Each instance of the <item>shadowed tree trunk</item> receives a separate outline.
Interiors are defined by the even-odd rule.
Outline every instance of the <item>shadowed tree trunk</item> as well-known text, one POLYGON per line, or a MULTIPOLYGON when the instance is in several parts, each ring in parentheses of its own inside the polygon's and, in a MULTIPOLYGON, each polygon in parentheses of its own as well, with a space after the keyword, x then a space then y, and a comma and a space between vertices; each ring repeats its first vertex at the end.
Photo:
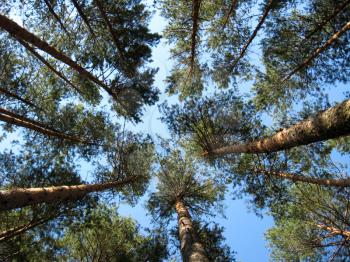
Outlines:
POLYGON ((56 13, 53 8, 53 7, 49 1, 50 0, 44 0, 44 1, 50 12, 54 17, 60 25, 63 30, 68 34, 69 34, 63 23, 60 18, 56 13))
POLYGON ((11 92, 4 88, 0 87, 0 92, 5 94, 6 96, 11 97, 20 101, 27 105, 32 106, 30 107, 36 108, 40 110, 41 110, 40 108, 28 100, 25 99, 21 97, 16 94, 11 92))
POLYGON ((238 63, 244 56, 249 46, 256 36, 258 32, 261 28, 270 12, 272 8, 272 3, 273 5, 274 0, 269 0, 269 1, 261 18, 260 19, 258 24, 254 30, 252 34, 241 50, 239 55, 235 61, 233 63, 230 69, 231 73, 232 72, 238 63))
POLYGON ((99 184, 86 184, 67 186, 58 186, 35 188, 22 188, 7 190, 0 190, 0 211, 9 210, 26 206, 33 205, 41 203, 52 203, 61 201, 72 200, 76 200, 83 197, 89 193, 103 191, 132 183, 132 182, 136 181, 136 177, 130 177, 120 181, 116 181, 99 184))
POLYGON ((294 174, 282 172, 277 172, 259 169, 256 169, 252 172, 256 173, 263 174, 267 176, 271 176, 284 179, 284 178, 290 180, 294 182, 305 182, 311 184, 322 185, 326 186, 345 187, 349 187, 350 185, 350 178, 348 179, 327 179, 310 177, 294 174))
POLYGON ((28 51, 45 65, 54 73, 63 80, 67 83, 80 94, 83 95, 79 88, 77 87, 60 72, 53 67, 48 61, 37 52, 36 52, 34 48, 31 47, 28 43, 18 39, 19 43, 25 47, 28 51))
POLYGON ((49 54, 53 57, 69 66, 76 71, 83 77, 88 79, 100 86, 111 96, 116 100, 118 100, 116 93, 100 80, 63 53, 59 51, 55 48, 20 26, 16 23, 5 16, 0 14, 0 27, 8 32, 17 39, 30 43, 38 48, 43 51, 49 54))
POLYGON ((62 139, 71 141, 77 143, 81 143, 85 144, 96 145, 78 137, 66 134, 56 130, 50 128, 41 123, 38 122, 19 115, 2 108, 0 108, 0 121, 1 121, 18 126, 27 128, 48 136, 60 138, 62 139))
POLYGON ((26 224, 13 228, 10 229, 1 233, 0 234, 0 242, 2 242, 19 235, 35 227, 43 224, 49 221, 55 217, 55 215, 54 215, 35 220, 33 220, 26 224))
POLYGON ((175 208, 178 215, 178 227, 180 244, 182 257, 184 262, 209 262, 204 247, 202 243, 200 243, 199 238, 193 227, 190 214, 189 214, 188 210, 185 205, 181 199, 177 199, 175 204, 175 208))
POLYGON ((349 21, 337 32, 328 40, 320 47, 316 49, 313 53, 300 64, 293 69, 288 75, 283 78, 281 83, 283 83, 287 81, 296 73, 302 69, 307 66, 318 56, 325 50, 329 47, 341 36, 347 31, 350 29, 350 21, 349 21))
MULTIPOLYGON (((286 128, 278 132, 271 136, 244 144, 237 144, 226 146, 221 148, 213 149, 211 153, 214 155, 223 155, 233 153, 261 153, 274 152, 312 143, 348 135, 350 134, 350 100, 345 100, 344 102, 319 113, 314 117, 302 121, 288 128, 286 128)), ((208 155, 207 151, 202 155, 208 155)))
POLYGON ((81 17, 88 28, 91 34, 95 39, 96 37, 96 36, 88 20, 88 19, 81 8, 79 4, 76 0, 72 0, 72 2, 78 13, 80 17, 81 17))
POLYGON ((238 0, 232 0, 232 2, 228 11, 225 17, 224 24, 223 22, 222 30, 225 29, 226 26, 230 17, 235 9, 237 4, 238 0))
POLYGON ((199 25, 199 15, 201 0, 192 0, 192 26, 191 45, 191 49, 190 64, 190 68, 191 72, 193 72, 195 57, 196 55, 197 37, 199 25))

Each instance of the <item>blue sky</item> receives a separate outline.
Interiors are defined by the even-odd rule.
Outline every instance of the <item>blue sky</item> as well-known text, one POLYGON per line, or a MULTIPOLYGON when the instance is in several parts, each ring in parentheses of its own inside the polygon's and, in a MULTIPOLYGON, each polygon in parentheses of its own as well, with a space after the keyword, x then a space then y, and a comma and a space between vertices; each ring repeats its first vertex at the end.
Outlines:
MULTIPOLYGON (((264 238, 264 232, 273 225, 272 217, 266 216, 262 219, 256 216, 253 212, 249 212, 247 204, 244 199, 238 200, 233 200, 229 193, 228 193, 224 202, 225 207, 225 215, 227 219, 220 217, 215 218, 215 221, 225 228, 224 236, 226 237, 226 242, 233 250, 237 252, 237 256, 238 261, 251 262, 263 262, 269 260, 269 253, 267 248, 267 244, 264 238)), ((162 91, 158 105, 166 100, 172 103, 177 102, 176 97, 169 97, 163 92, 165 88, 164 79, 169 74, 172 64, 169 58, 169 47, 162 41, 153 51, 153 66, 158 67, 159 71, 156 77, 155 85, 162 91)), ((160 114, 156 105, 146 109, 143 119, 143 123, 136 125, 128 124, 128 129, 150 134, 155 139, 157 134, 163 137, 169 137, 168 131, 165 125, 159 121, 160 114)), ((132 207, 125 205, 121 205, 119 209, 119 214, 130 216, 138 221, 142 227, 150 227, 150 218, 145 215, 146 212, 143 206, 147 196, 144 196, 136 207, 132 207)), ((163 29, 165 25, 165 21, 156 13, 153 17, 150 27, 152 31, 160 33, 163 29)))

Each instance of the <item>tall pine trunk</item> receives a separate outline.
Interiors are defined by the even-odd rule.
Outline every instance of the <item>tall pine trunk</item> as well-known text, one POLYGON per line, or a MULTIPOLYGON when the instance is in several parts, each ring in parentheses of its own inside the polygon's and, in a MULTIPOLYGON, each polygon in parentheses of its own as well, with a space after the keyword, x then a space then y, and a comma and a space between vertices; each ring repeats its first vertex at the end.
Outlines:
POLYGON ((292 181, 295 182, 305 182, 311 184, 327 186, 344 187, 349 187, 350 185, 350 178, 346 179, 334 179, 318 178, 310 177, 294 174, 282 172, 277 172, 259 169, 257 169, 253 171, 259 174, 263 174, 267 176, 271 176, 283 179, 287 179, 292 181))
POLYGON ((100 86, 111 96, 116 100, 118 99, 115 92, 111 89, 104 83, 95 76, 93 75, 80 65, 65 54, 59 51, 54 47, 50 45, 46 42, 42 40, 38 37, 24 28, 20 26, 15 22, 3 15, 0 15, 0 27, 9 33, 15 38, 29 43, 69 66, 77 72, 83 77, 88 79, 100 86))
POLYGON ((185 205, 181 199, 177 199, 175 204, 175 208, 178 215, 178 226, 180 245, 182 257, 184 262, 209 262, 204 247, 202 243, 200 243, 199 238, 193 227, 190 214, 189 214, 188 210, 185 205))
MULTIPOLYGON (((286 128, 268 137, 243 144, 235 144, 211 150, 213 155, 223 155, 233 153, 263 153, 280 151, 298 146, 305 145, 315 142, 322 141, 348 135, 350 134, 350 100, 347 100, 337 105, 324 111, 319 112, 316 116, 302 121, 288 128, 286 128)), ((209 154, 206 151, 203 155, 209 154)))
POLYGON ((0 190, 0 211, 9 210, 26 206, 33 205, 41 203, 52 203, 62 201, 71 200, 75 200, 79 199, 92 192, 96 192, 103 191, 117 187, 129 184, 135 181, 137 177, 130 177, 121 181, 117 181, 99 184, 86 184, 67 186, 58 186, 35 188, 22 188, 7 190, 0 190))

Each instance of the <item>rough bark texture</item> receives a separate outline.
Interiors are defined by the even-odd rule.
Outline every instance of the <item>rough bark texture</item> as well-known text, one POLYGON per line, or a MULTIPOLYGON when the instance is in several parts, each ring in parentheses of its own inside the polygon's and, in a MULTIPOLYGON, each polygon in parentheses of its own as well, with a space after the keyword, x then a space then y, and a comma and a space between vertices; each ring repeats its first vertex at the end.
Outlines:
POLYGON ((76 8, 79 15, 81 17, 88 28, 91 34, 95 39, 96 37, 96 36, 88 20, 88 19, 81 8, 79 4, 76 0, 72 0, 72 2, 75 8, 76 8))
POLYGON ((347 31, 350 29, 350 22, 347 22, 342 28, 341 30, 336 33, 320 47, 316 49, 313 53, 300 64, 293 69, 287 76, 283 78, 281 83, 283 83, 287 81, 296 73, 302 69, 307 66, 317 57, 325 50, 329 47, 341 36, 347 31))
POLYGON ((348 179, 326 179, 309 177, 300 175, 282 172, 277 172, 258 169, 254 170, 255 173, 258 173, 279 178, 284 178, 290 180, 294 182, 304 182, 312 184, 328 186, 345 187, 349 187, 350 185, 350 178, 348 179))
MULTIPOLYGON (((305 145, 315 142, 322 141, 348 135, 350 134, 350 100, 346 100, 340 104, 319 113, 315 116, 300 122, 288 128, 282 130, 269 137, 244 144, 236 144, 212 150, 211 154, 218 155, 223 155, 233 153, 261 153, 274 152, 287 149, 298 146, 305 145)), ((204 155, 208 154, 207 151, 204 155)))
POLYGON ((317 224, 316 226, 321 229, 329 231, 332 234, 337 235, 341 235, 347 238, 350 238, 350 231, 342 230, 339 229, 331 226, 327 226, 322 224, 317 224))
POLYGON ((87 194, 91 192, 95 192, 102 191, 125 185, 133 182, 137 178, 133 177, 129 177, 121 181, 117 181, 100 184, 86 184, 67 186, 59 186, 36 188, 22 188, 7 190, 0 190, 0 211, 3 211, 41 203, 52 203, 62 201, 71 200, 75 200, 83 197, 87 194))
POLYGON ((257 25, 252 34, 241 50, 239 55, 235 61, 233 63, 230 70, 232 72, 242 57, 244 57, 245 54, 249 46, 256 36, 258 32, 261 28, 265 21, 268 15, 272 8, 272 3, 273 5, 274 0, 269 0, 269 1, 263 14, 259 21, 258 25, 257 25))
POLYGON ((238 0, 232 0, 232 2, 228 11, 225 17, 224 24, 223 22, 222 31, 226 26, 227 24, 229 19, 236 7, 238 0))
POLYGON ((176 211, 178 215, 178 222, 179 238, 181 247, 181 251, 182 257, 184 262, 209 262, 204 247, 202 243, 200 243, 199 239, 194 229, 192 224, 191 217, 185 205, 181 199, 177 199, 175 206, 176 211))
POLYGON ((50 0, 44 0, 44 1, 50 12, 54 17, 60 25, 63 30, 68 34, 68 32, 60 18, 56 13, 53 8, 50 2, 48 1, 50 0))
POLYGON ((86 141, 78 137, 68 135, 53 129, 47 127, 41 123, 35 121, 19 115, 2 108, 0 108, 0 121, 1 121, 18 126, 24 127, 38 132, 48 136, 61 138, 62 139, 68 140, 76 143, 93 144, 86 141))
POLYGON ((33 48, 27 43, 19 39, 18 38, 19 43, 25 47, 28 51, 45 65, 54 73, 63 80, 67 83, 80 94, 82 95, 82 93, 78 87, 77 87, 60 72, 55 69, 48 61, 37 52, 36 52, 34 48, 33 48))
POLYGON ((191 45, 190 65, 190 69, 192 73, 194 68, 194 63, 196 55, 197 36, 198 32, 199 24, 199 13, 201 0, 193 0, 192 3, 192 26, 191 45))
POLYGON ((14 37, 23 41, 30 43, 38 48, 43 51, 49 54, 53 57, 69 66, 76 71, 83 77, 88 79, 100 86, 110 95, 117 100, 116 93, 112 90, 104 83, 85 69, 78 64, 66 55, 55 48, 20 26, 16 23, 5 16, 0 14, 0 27, 10 33, 14 37))

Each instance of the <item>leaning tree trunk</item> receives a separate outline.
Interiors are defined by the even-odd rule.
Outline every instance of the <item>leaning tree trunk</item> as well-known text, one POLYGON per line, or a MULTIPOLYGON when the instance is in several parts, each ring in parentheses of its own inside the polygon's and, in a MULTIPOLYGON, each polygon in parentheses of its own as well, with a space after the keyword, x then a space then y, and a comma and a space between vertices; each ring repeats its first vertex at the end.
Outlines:
POLYGON ((319 112, 316 116, 302 121, 288 128, 286 128, 278 132, 271 136, 244 144, 236 144, 214 149, 210 152, 205 152, 203 155, 211 153, 214 155, 223 155, 233 153, 263 153, 280 151, 298 146, 305 145, 315 142, 322 141, 348 135, 350 134, 350 99, 324 111, 319 112))
POLYGON ((72 200, 76 200, 83 197, 89 193, 102 191, 129 184, 135 181, 137 177, 130 177, 121 181, 117 181, 99 184, 86 184, 67 186, 55 186, 51 187, 31 188, 22 188, 7 190, 0 190, 0 211, 3 211, 41 203, 52 203, 61 201, 72 200))
POLYGON ((204 247, 202 243, 200 243, 199 238, 193 227, 190 214, 189 214, 188 210, 185 205, 181 199, 177 199, 175 205, 176 211, 178 215, 178 225, 180 245, 182 257, 184 262, 209 262, 204 247))
POLYGON ((15 38, 29 43, 33 45, 60 61, 64 63, 73 69, 77 72, 83 77, 88 79, 100 86, 111 96, 117 101, 118 99, 116 93, 100 80, 65 54, 59 51, 54 47, 50 45, 46 42, 42 40, 38 37, 24 28, 20 26, 15 22, 3 15, 0 15, 0 27, 9 33, 15 38))
POLYGON ((290 180, 294 182, 305 182, 311 184, 327 186, 342 187, 349 187, 350 185, 350 178, 346 179, 327 179, 310 177, 294 174, 282 172, 277 172, 260 169, 256 169, 255 168, 254 173, 261 174, 263 174, 267 176, 272 176, 277 178, 286 179, 290 180))
POLYGON ((76 136, 69 135, 48 127, 41 123, 27 118, 14 113, 5 109, 1 108, 0 109, 0 121, 1 121, 18 126, 33 130, 47 136, 60 138, 61 139, 70 141, 75 143, 79 143, 91 145, 97 145, 96 143, 92 143, 80 138, 76 136))

